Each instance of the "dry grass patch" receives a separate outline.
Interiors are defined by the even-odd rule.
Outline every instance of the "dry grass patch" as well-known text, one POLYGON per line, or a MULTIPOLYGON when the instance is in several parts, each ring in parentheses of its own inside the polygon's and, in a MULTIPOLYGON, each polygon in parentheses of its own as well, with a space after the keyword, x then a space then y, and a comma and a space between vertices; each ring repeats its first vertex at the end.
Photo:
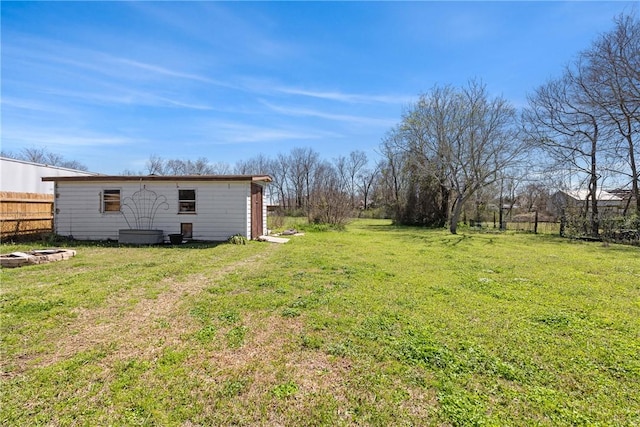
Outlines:
POLYGON ((248 331, 242 345, 232 348, 221 339, 210 349, 202 349, 192 354, 185 362, 193 382, 200 385, 191 391, 196 400, 204 403, 199 419, 205 424, 290 425, 292 415, 302 423, 312 417, 320 399, 335 407, 334 413, 348 414, 349 398, 348 379, 352 365, 349 360, 328 355, 319 351, 299 351, 299 341, 305 327, 301 318, 292 319, 260 312, 247 314, 237 324, 222 326, 217 332, 217 337, 224 337, 227 332, 239 324, 248 331))
MULTIPOLYGON (((134 288, 110 298, 107 307, 93 308, 77 308, 73 310, 75 318, 66 325, 67 334, 54 333, 50 336, 52 353, 38 355, 32 367, 42 367, 68 359, 79 353, 96 348, 109 348, 110 358, 117 360, 123 360, 133 357, 148 359, 156 358, 165 346, 175 346, 182 341, 182 335, 191 331, 197 326, 194 319, 186 315, 186 309, 180 305, 187 298, 196 295, 228 274, 250 266, 257 267, 266 254, 260 253, 213 271, 209 274, 200 273, 188 276, 180 282, 170 278, 162 279, 156 287, 157 296, 145 298, 145 289, 134 288), (140 301, 131 306, 126 303, 132 301, 140 301)), ((24 359, 21 364, 23 371, 29 363, 24 359)))

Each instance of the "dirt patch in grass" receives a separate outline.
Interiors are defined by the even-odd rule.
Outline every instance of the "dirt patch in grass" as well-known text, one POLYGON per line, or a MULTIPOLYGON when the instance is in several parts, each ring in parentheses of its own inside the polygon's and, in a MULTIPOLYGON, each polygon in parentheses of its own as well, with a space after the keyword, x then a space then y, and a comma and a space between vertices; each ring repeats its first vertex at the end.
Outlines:
POLYGON ((268 250, 225 266, 209 274, 194 274, 178 282, 165 278, 159 286, 160 292, 155 298, 146 298, 144 289, 127 290, 117 297, 112 299, 106 307, 76 310, 77 317, 66 325, 66 333, 61 336, 50 336, 52 352, 31 357, 24 356, 17 363, 17 367, 12 374, 17 376, 29 368, 48 366, 87 350, 97 348, 108 349, 109 355, 105 362, 111 359, 123 360, 134 356, 146 359, 154 359, 165 346, 178 343, 182 334, 194 327, 194 319, 182 312, 181 303, 185 298, 197 294, 226 275, 247 267, 257 268, 276 246, 269 245, 268 250), (129 309, 123 309, 133 301, 138 301, 129 309))
POLYGON ((219 354, 221 365, 233 369, 242 370, 242 367, 269 361, 273 363, 274 373, 267 369, 256 373, 256 385, 262 383, 267 386, 276 384, 281 381, 292 380, 296 382, 303 391, 310 392, 332 390, 337 393, 342 387, 341 380, 351 367, 349 360, 330 356, 321 351, 300 351, 298 342, 305 328, 303 321, 299 318, 287 318, 280 316, 270 316, 266 318, 255 318, 247 319, 246 324, 251 333, 247 344, 236 350, 225 350, 219 354), (282 367, 287 374, 287 378, 282 377, 282 367))
MULTIPOLYGON (((188 362, 201 384, 210 383, 225 398, 229 384, 240 384, 238 393, 224 403, 226 413, 232 413, 245 423, 265 422, 269 425, 286 425, 288 417, 282 413, 296 413, 301 417, 313 410, 313 401, 320 395, 330 396, 343 414, 347 414, 349 405, 349 376, 351 372, 351 361, 347 358, 331 356, 320 350, 300 350, 300 338, 305 330, 304 321, 300 318, 291 318, 274 315, 255 313, 243 319, 242 323, 249 333, 242 347, 218 349, 199 353, 198 357, 188 362), (289 397, 278 395, 278 389, 284 385, 289 385, 295 389, 289 397), (267 413, 256 412, 261 406, 271 408, 267 413)), ((204 417, 210 420, 216 420, 216 405, 206 406, 204 417)))

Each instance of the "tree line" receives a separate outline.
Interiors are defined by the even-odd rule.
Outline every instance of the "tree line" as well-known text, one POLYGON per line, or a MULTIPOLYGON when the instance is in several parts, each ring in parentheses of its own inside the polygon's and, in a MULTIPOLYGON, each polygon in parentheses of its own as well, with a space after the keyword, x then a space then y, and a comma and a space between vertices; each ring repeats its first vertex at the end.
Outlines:
MULTIPOLYGON (((297 215, 306 215, 312 221, 341 225, 350 218, 357 209, 364 210, 373 206, 373 195, 379 178, 380 164, 371 165, 365 152, 358 150, 353 151, 347 156, 340 156, 330 160, 322 159, 318 152, 308 147, 295 147, 288 153, 280 153, 272 158, 259 154, 251 158, 240 160, 232 165, 223 162, 212 164, 204 156, 196 160, 167 159, 154 155, 147 160, 143 174, 168 175, 199 175, 222 174, 254 175, 269 174, 273 180, 269 187, 268 197, 271 203, 280 206, 282 210, 297 215)), ((124 174, 136 175, 141 172, 123 171, 124 174)))
POLYGON ((0 156, 8 158, 41 164, 85 171, 89 169, 83 164, 74 160, 69 160, 58 154, 49 151, 43 148, 29 147, 31 148, 24 148, 17 152, 8 151, 3 149, 0 153, 0 156))

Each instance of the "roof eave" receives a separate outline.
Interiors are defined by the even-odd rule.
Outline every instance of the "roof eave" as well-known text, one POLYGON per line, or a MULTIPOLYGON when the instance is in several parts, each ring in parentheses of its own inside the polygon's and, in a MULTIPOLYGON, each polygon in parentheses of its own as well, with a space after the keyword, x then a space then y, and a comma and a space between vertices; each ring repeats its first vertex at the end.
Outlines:
POLYGON ((230 181, 271 182, 272 182, 271 176, 267 175, 186 175, 168 176, 158 175, 136 176, 120 176, 98 175, 96 176, 64 176, 42 177, 42 181, 49 182, 94 182, 117 181, 123 182, 138 181, 209 181, 213 182, 230 181))

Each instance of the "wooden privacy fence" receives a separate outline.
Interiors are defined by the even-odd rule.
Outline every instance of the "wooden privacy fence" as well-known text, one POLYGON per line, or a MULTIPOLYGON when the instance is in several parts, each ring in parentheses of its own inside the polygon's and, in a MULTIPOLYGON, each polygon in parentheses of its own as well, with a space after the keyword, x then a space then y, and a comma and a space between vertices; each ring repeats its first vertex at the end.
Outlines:
POLYGON ((39 234, 48 233, 53 231, 53 205, 54 199, 53 195, 46 194, 9 192, 0 192, 0 238, 4 241, 39 234))

